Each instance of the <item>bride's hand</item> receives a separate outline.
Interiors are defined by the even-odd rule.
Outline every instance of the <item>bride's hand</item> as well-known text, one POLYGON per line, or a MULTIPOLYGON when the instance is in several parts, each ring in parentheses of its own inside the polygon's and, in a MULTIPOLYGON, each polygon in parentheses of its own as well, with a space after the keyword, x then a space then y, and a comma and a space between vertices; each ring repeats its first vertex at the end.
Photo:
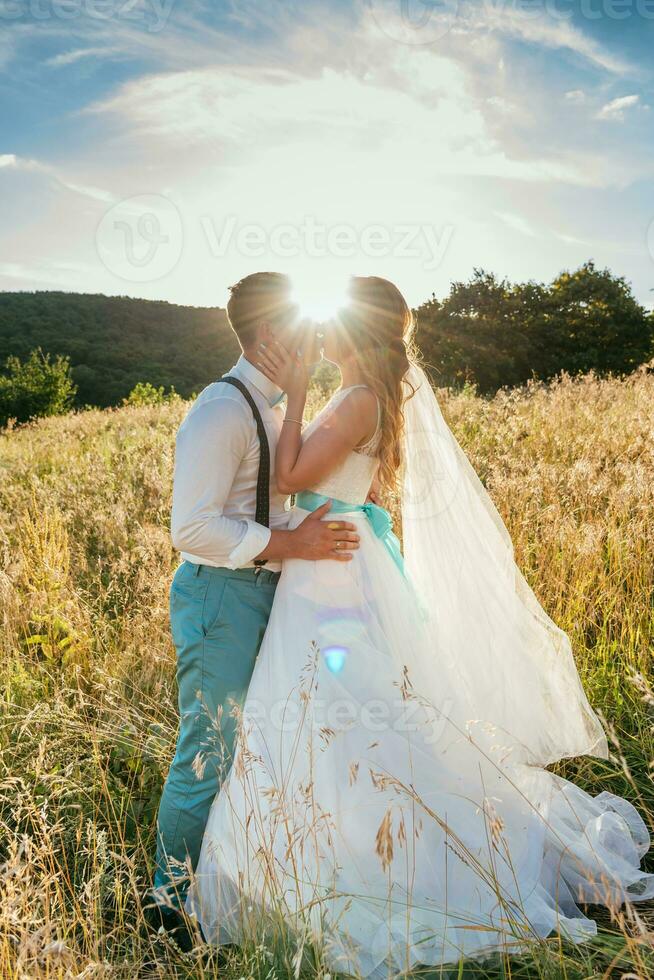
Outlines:
POLYGON ((259 346, 257 353, 256 365, 266 377, 288 394, 295 392, 305 393, 309 380, 309 367, 303 357, 301 351, 292 356, 280 342, 274 339, 270 344, 259 346))
POLYGON ((381 493, 381 485, 377 476, 375 478, 369 491, 366 503, 372 503, 379 506, 383 506, 383 503, 381 493))

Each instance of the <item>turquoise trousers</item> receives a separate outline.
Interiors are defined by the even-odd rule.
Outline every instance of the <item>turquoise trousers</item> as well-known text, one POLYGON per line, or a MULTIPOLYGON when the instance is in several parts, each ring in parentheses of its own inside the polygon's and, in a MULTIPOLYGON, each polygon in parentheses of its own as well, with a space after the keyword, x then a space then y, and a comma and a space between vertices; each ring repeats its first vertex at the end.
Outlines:
POLYGON ((211 804, 231 765, 237 722, 232 708, 243 704, 272 607, 279 574, 261 570, 256 576, 253 569, 230 570, 185 562, 177 570, 171 587, 170 611, 173 640, 176 648, 180 725, 175 755, 165 783, 158 815, 157 866, 155 876, 156 900, 164 904, 166 891, 174 906, 183 903, 188 886, 188 865, 195 869, 211 804))

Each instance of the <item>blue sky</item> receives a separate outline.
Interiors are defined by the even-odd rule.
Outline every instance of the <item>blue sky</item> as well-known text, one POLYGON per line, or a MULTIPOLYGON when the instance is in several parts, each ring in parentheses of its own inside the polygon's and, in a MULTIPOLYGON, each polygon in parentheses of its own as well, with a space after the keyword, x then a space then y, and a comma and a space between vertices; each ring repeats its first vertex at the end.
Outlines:
POLYGON ((224 304, 227 285, 258 267, 291 272, 308 305, 327 309, 349 273, 377 273, 395 279, 412 303, 447 292, 453 280, 468 278, 476 266, 516 279, 545 280, 590 258, 628 278, 646 306, 654 299, 654 0, 355 0, 351 2, 184 2, 177 0, 0 0, 0 63, 2 94, 0 129, 0 289, 64 289, 134 295, 200 305, 224 304))

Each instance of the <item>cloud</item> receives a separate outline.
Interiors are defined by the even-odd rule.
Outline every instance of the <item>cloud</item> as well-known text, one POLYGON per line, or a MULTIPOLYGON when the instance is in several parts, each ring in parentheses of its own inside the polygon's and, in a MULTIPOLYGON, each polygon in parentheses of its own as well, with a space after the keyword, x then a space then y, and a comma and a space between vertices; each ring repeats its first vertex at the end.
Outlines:
POLYGON ((483 0, 479 6, 471 3, 462 6, 462 17, 454 24, 453 33, 458 31, 480 33, 490 31, 518 41, 551 49, 567 50, 596 66, 610 73, 624 75, 634 70, 630 63, 608 51, 574 25, 570 19, 558 18, 545 12, 535 16, 533 11, 520 10, 510 6, 502 0, 483 0))
MULTIPOLYGON (((106 14, 94 14, 97 5, 79 0, 74 3, 70 18, 56 15, 57 4, 42 0, 40 7, 44 16, 40 18, 30 9, 39 5, 17 1, 13 6, 24 8, 23 19, 2 21, 0 0, 0 71, 11 63, 18 72, 28 70, 31 86, 38 66, 59 69, 94 60, 102 69, 111 61, 132 61, 132 71, 172 69, 181 70, 187 67, 215 63, 234 45, 229 35, 212 24, 211 8, 201 0, 195 0, 192 13, 180 3, 168 0, 108 0, 106 14)), ((246 51, 247 44, 239 41, 240 51, 246 51)), ((257 48, 252 45, 252 57, 257 48)))
POLYGON ((66 281, 66 276, 57 275, 53 270, 41 265, 29 265, 0 261, 0 276, 11 282, 15 281, 20 284, 25 282, 35 284, 42 288, 44 284, 51 286, 64 286, 66 281))
POLYGON ((524 235, 530 237, 535 237, 536 233, 528 221, 520 215, 512 213, 495 211, 494 214, 505 224, 512 229, 519 232, 524 235))
MULTIPOLYGON (((231 215, 238 229, 253 223, 270 234, 288 222, 297 227, 308 215, 333 227, 341 223, 357 228, 425 223, 440 237, 444 228, 454 229, 441 267, 426 272, 421 257, 383 262, 356 255, 357 271, 386 273, 400 282, 415 302, 467 275, 473 264, 486 265, 514 278, 545 277, 594 253, 590 243, 600 238, 593 221, 635 180, 647 180, 652 167, 648 133, 606 144, 593 113, 615 120, 635 103, 608 102, 613 77, 633 70, 614 42, 610 52, 566 19, 509 9, 509 0, 461 1, 460 13, 445 41, 433 45, 399 44, 370 14, 371 0, 341 6, 316 0, 262 6, 259 0, 224 0, 220 20, 212 20, 203 0, 190 7, 177 4, 170 22, 158 33, 138 29, 125 20, 36 24, 48 43, 34 60, 55 99, 66 93, 64 124, 75 129, 71 147, 61 139, 55 164, 35 148, 36 161, 9 152, 0 157, 0 175, 11 203, 12 242, 0 232, 6 276, 76 288, 137 294, 195 303, 221 301, 221 287, 251 270, 253 259, 232 248, 226 256, 212 255, 206 228, 218 239, 231 215), (103 267, 94 247, 96 230, 111 204, 146 194, 162 194, 183 214, 186 242, 178 270, 160 282, 127 285, 103 267), (108 58, 124 60, 112 85, 110 69, 83 86, 76 84, 75 65, 104 67, 108 58)), ((305 257, 294 265, 310 282, 329 275, 329 264, 305 257)), ((279 269, 287 260, 267 252, 259 261, 279 269)), ((610 262, 610 244, 598 243, 610 262)), ((337 273, 353 264, 334 262, 337 273)), ((630 225, 617 216, 616 230, 630 225)))
POLYGON ((37 173, 45 175, 56 184, 67 190, 88 198, 105 203, 110 203, 115 200, 114 196, 106 190, 77 183, 63 175, 60 170, 48 164, 32 159, 24 158, 12 153, 0 155, 0 169, 7 168, 28 173, 37 173))
POLYGON ((516 104, 502 96, 492 96, 487 99, 487 104, 498 111, 500 114, 507 115, 513 115, 517 110, 516 104))
MULTIPOLYGON (((251 169, 253 159, 265 156, 291 171, 302 161, 311 157, 310 172, 301 176, 313 186, 321 177, 329 184, 332 168, 347 158, 390 180, 401 180, 409 160, 412 173, 433 180, 439 175, 480 175, 527 180, 563 180, 586 183, 589 175, 569 161, 562 161, 536 148, 528 160, 509 156, 490 129, 482 111, 482 104, 470 90, 464 68, 451 59, 436 54, 388 47, 381 60, 384 69, 368 71, 364 78, 349 70, 325 69, 311 78, 288 69, 225 66, 154 75, 127 83, 109 98, 87 110, 118 121, 124 138, 127 133, 151 154, 158 145, 183 167, 189 163, 189 147, 222 162, 223 167, 241 165, 251 169)), ((502 100, 491 106, 502 115, 515 112, 513 106, 502 100)))
POLYGON ((602 119, 621 122, 624 121, 624 110, 635 107, 640 103, 640 97, 637 93, 630 95, 616 98, 607 103, 601 108, 597 114, 597 119, 602 119))
POLYGON ((36 161, 31 159, 21 157, 14 153, 6 153, 0 156, 0 168, 9 168, 17 170, 43 170, 44 172, 51 169, 45 165, 40 164, 36 161))
POLYGON ((46 60, 45 64, 50 67, 58 68, 65 67, 87 58, 97 58, 106 63, 107 60, 117 57, 124 57, 124 54, 118 49, 98 47, 87 47, 64 52, 46 60))

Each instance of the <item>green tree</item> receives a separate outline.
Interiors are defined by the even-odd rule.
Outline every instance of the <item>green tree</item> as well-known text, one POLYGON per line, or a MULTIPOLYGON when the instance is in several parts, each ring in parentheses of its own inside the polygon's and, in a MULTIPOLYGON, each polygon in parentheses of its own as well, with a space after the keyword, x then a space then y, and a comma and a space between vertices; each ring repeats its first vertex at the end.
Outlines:
POLYGON ((164 386, 155 387, 149 382, 138 382, 134 387, 127 397, 123 399, 123 405, 130 406, 161 405, 171 401, 175 401, 180 397, 175 390, 174 386, 171 386, 170 391, 166 393, 164 386))
POLYGON ((31 352, 24 361, 12 355, 6 361, 5 374, 0 376, 0 426, 5 426, 10 418, 23 423, 33 418, 63 414, 71 409, 76 393, 76 387, 71 376, 69 358, 58 356, 53 359, 39 348, 31 352))
POLYGON ((478 268, 469 282, 454 282, 448 297, 441 302, 434 297, 417 310, 418 329, 417 341, 430 371, 438 383, 459 386, 471 381, 483 392, 493 391, 502 386, 517 384, 529 377, 529 340, 526 328, 527 313, 525 306, 538 300, 531 294, 540 288, 531 283, 526 287, 514 286, 478 268))
POLYGON ((594 370, 600 373, 629 373, 651 356, 653 333, 651 319, 644 308, 637 302, 625 278, 613 276, 608 269, 599 270, 591 260, 573 272, 562 272, 552 283, 548 291, 546 306, 538 327, 532 325, 534 355, 544 376, 549 376, 563 368, 573 374, 594 370))
POLYGON ((636 300, 627 282, 588 262, 574 272, 564 272, 549 285, 532 282, 513 284, 478 269, 468 283, 454 283, 448 296, 441 302, 434 297, 417 310, 418 327, 417 340, 432 375, 438 384, 462 385, 467 381, 476 384, 481 393, 490 393, 501 387, 522 384, 532 377, 547 379, 564 370, 572 374, 594 370, 598 373, 629 373, 651 357, 654 338, 654 320, 636 300))

